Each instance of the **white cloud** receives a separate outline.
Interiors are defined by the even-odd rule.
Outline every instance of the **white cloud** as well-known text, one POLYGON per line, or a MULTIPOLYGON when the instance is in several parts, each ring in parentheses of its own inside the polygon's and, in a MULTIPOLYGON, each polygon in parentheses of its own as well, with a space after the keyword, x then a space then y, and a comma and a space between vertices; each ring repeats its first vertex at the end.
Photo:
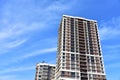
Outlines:
POLYGON ((64 0, 58 0, 60 1, 56 1, 51 4, 51 5, 46 8, 46 11, 64 11, 69 9, 73 6, 69 6, 75 3, 74 2, 74 1, 69 0, 69 2, 65 2, 64 0))
POLYGON ((110 39, 115 38, 117 37, 117 39, 120 34, 120 30, 119 32, 120 28, 120 17, 115 17, 117 18, 112 18, 111 20, 101 23, 100 26, 99 30, 101 39, 102 40, 110 39))
POLYGON ((36 30, 38 27, 39 26, 33 23, 30 27, 29 25, 29 28, 25 26, 28 26, 23 24, 18 24, 10 25, 7 27, 3 27, 0 31, 0 41, 1 47, 0 45, 0 50, 4 51, 5 49, 5 51, 11 48, 11 49, 19 46, 26 42, 28 40, 28 36, 25 36, 29 34, 26 34, 26 33, 36 30))
POLYGON ((2 75, 1 77, 0 75, 0 80, 7 80, 11 79, 12 80, 16 80, 17 79, 16 76, 12 75, 2 75))
POLYGON ((22 35, 25 35, 25 33, 28 33, 32 31, 36 30, 42 26, 44 26, 39 24, 39 23, 32 22, 34 23, 32 23, 29 25, 20 23, 8 24, 8 26, 7 27, 3 27, 0 31, 0 39, 2 40, 7 39, 14 38, 18 37, 22 35))
POLYGON ((112 27, 108 27, 110 26, 106 27, 108 26, 101 28, 99 29, 101 40, 114 38, 119 36, 120 34, 119 28, 114 28, 114 26, 112 27))
POLYGON ((106 65, 106 68, 108 68, 112 69, 113 67, 113 69, 120 68, 120 63, 118 62, 114 63, 111 63, 106 65))
MULTIPOLYGON (((39 48, 39 50, 35 50, 31 52, 26 52, 28 53, 23 52, 18 58, 18 56, 16 57, 14 56, 13 58, 9 58, 11 59, 7 61, 7 64, 5 63, 0 64, 3 66, 14 64, 17 63, 21 61, 25 61, 23 60, 28 59, 32 57, 38 56, 44 54, 48 54, 52 52, 56 52, 57 50, 57 48, 55 47, 51 48, 49 48, 40 50, 39 48)), ((50 63, 52 63, 51 61, 50 63)))
POLYGON ((47 54, 48 53, 57 51, 57 48, 55 47, 53 48, 49 48, 41 50, 37 50, 27 54, 23 55, 20 59, 24 59, 36 56, 43 54, 47 54))
POLYGON ((0 54, 3 54, 9 51, 9 50, 13 50, 12 49, 17 47, 23 44, 28 40, 26 39, 18 39, 16 40, 11 40, 5 41, 5 40, 0 42, 1 46, 0 47, 0 54))
POLYGON ((30 36, 28 36, 32 31, 33 33, 37 30, 39 30, 39 32, 45 29, 45 30, 52 27, 51 24, 52 23, 55 23, 56 19, 59 19, 59 15, 61 15, 60 13, 62 13, 66 10, 69 10, 71 8, 75 1, 69 0, 71 1, 67 2, 63 0, 56 0, 54 1, 49 3, 49 5, 45 6, 41 6, 42 4, 48 2, 48 1, 39 2, 41 5, 36 5, 34 1, 32 3, 28 1, 28 6, 22 2, 19 1, 19 3, 15 1, 15 3, 13 0, 14 5, 9 4, 12 2, 4 4, 7 6, 3 6, 3 12, 0 14, 3 16, 0 21, 1 22, 0 33, 0 40, 1 48, 0 50, 7 51, 8 48, 4 47, 4 45, 8 44, 9 50, 11 47, 11 49, 19 46, 23 44, 28 40, 30 36), (16 11, 16 5, 18 9, 16 11), (50 20, 51 22, 50 24, 49 22, 50 20), (16 44, 14 43, 19 42, 16 44), (18 4, 21 3, 21 5, 18 4), (13 46, 10 45, 14 44, 13 45, 13 46), (59 11, 59 14, 58 12, 59 11), (52 21, 53 20, 55 21, 52 21))
POLYGON ((34 70, 35 70, 35 66, 28 66, 30 67, 26 66, 21 66, 23 67, 19 67, 15 68, 17 67, 11 68, 9 66, 9 68, 1 70, 0 73, 1 74, 5 74, 8 73, 6 74, 10 73, 23 71, 34 70))
MULTIPOLYGON (((41 2, 43 1, 35 0, 32 1, 38 1, 45 7, 43 7, 38 3, 34 5, 34 2, 31 3, 29 2, 20 3, 20 1, 16 4, 17 0, 13 0, 11 5, 11 2, 7 2, 7 4, 4 4, 3 9, 1 15, 2 17, 0 21, 1 24, 0 29, 0 44, 1 44, 0 48, 0 53, 2 53, 2 51, 6 51, 10 49, 12 50, 12 49, 21 46, 19 45, 24 45, 24 47, 19 49, 20 51, 12 51, 7 53, 12 53, 14 55, 11 55, 9 54, 9 59, 7 58, 6 60, 2 59, 0 60, 5 63, 3 63, 1 68, 3 69, 0 72, 1 74, 6 73, 17 72, 17 73, 21 71, 26 71, 36 69, 33 67, 26 67, 28 66, 21 67, 15 68, 17 67, 12 68, 9 67, 12 66, 17 66, 16 63, 17 62, 22 61, 20 60, 24 61, 24 59, 26 59, 37 56, 43 54, 48 54, 52 52, 56 52, 57 48, 53 46, 52 47, 52 48, 47 48, 49 47, 51 47, 52 46, 48 44, 48 46, 46 49, 44 46, 44 48, 39 50, 38 47, 36 50, 31 48, 33 45, 35 48, 36 44, 38 45, 43 45, 43 44, 47 45, 47 43, 43 43, 39 44, 40 43, 32 44, 38 41, 33 41, 33 43, 31 43, 31 45, 27 46, 23 44, 28 41, 32 38, 38 38, 36 37, 31 37, 34 33, 37 35, 40 35, 41 37, 40 33, 43 33, 44 30, 48 29, 48 30, 56 26, 50 25, 57 22, 57 20, 61 18, 61 14, 70 9, 74 3, 71 3, 75 1, 69 1, 64 2, 64 0, 56 0, 48 3, 50 4, 46 6, 43 5, 46 5, 41 2), (26 46, 29 50, 23 50, 26 46), (40 34, 36 34, 36 33, 38 30, 40 34), (8 66, 7 68, 3 67, 7 65, 8 66), (23 51, 21 50, 25 51, 26 52, 21 52, 23 51), (68 3, 70 2, 70 4, 68 3), (14 54, 15 52, 15 56, 14 54)), ((27 77, 26 79, 22 79, 25 77, 22 74, 23 78, 18 78, 17 76, 10 76, 4 75, 6 76, 0 76, 0 80, 9 80, 7 79, 14 80, 27 80, 27 77)), ((45 40, 53 43, 54 40, 45 40)), ((28 80, 30 80, 29 77, 28 80)), ((27 63, 30 64, 32 63, 27 63)), ((56 27, 58 27, 57 25, 56 27)), ((43 34, 42 36, 44 36, 43 34)), ((22 63, 21 65, 23 65, 22 63)), ((15 75, 15 73, 13 74, 15 75)))
POLYGON ((109 62, 108 63, 112 61, 118 61, 119 60, 119 56, 120 56, 118 53, 117 53, 112 52, 108 54, 107 52, 104 56, 104 57, 105 62, 109 62), (114 54, 113 55, 113 53, 114 53, 114 54))
POLYGON ((119 55, 120 56, 119 52, 120 54, 120 45, 119 44, 117 45, 104 45, 104 53, 103 57, 104 55, 104 60, 106 63, 110 63, 115 62, 120 60, 120 59, 119 55))
POLYGON ((12 48, 20 45, 26 42, 27 40, 28 39, 25 39, 21 40, 17 40, 9 43, 4 46, 7 48, 12 48))

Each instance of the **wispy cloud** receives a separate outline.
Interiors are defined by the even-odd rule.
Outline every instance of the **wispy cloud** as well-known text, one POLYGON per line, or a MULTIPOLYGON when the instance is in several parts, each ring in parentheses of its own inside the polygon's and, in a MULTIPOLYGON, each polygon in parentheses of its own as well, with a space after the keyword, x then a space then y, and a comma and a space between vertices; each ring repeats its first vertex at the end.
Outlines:
POLYGON ((99 30, 101 39, 103 40, 115 38, 119 36, 120 34, 120 30, 119 32, 120 26, 120 17, 117 17, 113 18, 111 20, 107 21, 101 23, 100 26, 99 30))
POLYGON ((114 63, 111 63, 106 65, 106 68, 110 68, 113 69, 111 68, 115 69, 120 68, 120 63, 118 62, 114 63))
POLYGON ((111 61, 114 62, 119 61, 119 55, 120 57, 119 53, 117 53, 111 52, 110 54, 110 51, 108 55, 108 53, 105 53, 104 58, 105 62, 111 63, 111 61), (115 54, 112 54, 113 53, 115 54))
MULTIPOLYGON (((55 0, 55 1, 49 3, 49 2, 45 0, 41 2, 41 1, 32 0, 34 1, 30 2, 32 1, 13 1, 5 3, 3 7, 1 15, 3 16, 0 21, 1 25, 0 30, 0 43, 2 43, 2 46, 7 44, 9 48, 10 50, 10 48, 14 48, 20 46, 20 45, 25 43, 29 38, 27 38, 34 34, 32 34, 30 33, 32 32, 34 33, 34 31, 39 30, 39 34, 41 32, 42 34, 42 30, 47 29, 49 29, 52 23, 55 23, 56 19, 59 19, 59 15, 61 15, 60 13, 62 13, 66 10, 69 10, 72 6, 75 3, 71 0, 69 2, 69 3, 63 0, 58 0, 60 1, 55 0), (44 4, 49 4, 46 6, 42 5, 44 4), (9 45, 13 44, 14 44, 14 45, 12 46, 9 45), (27 3, 27 7, 26 5, 25 3, 27 3), (14 3, 14 5, 11 4, 14 3), (15 44, 13 43, 16 43, 16 46, 15 44), (17 5, 17 10, 16 8, 17 5), (59 11, 59 14, 58 12, 59 11), (23 39, 20 39, 21 38, 23 39)), ((1 47, 2 49, 0 50, 5 50, 5 52, 8 48, 2 47, 1 47)))
POLYGON ((0 42, 1 46, 0 47, 0 54, 4 54, 5 53, 13 48, 15 48, 21 45, 27 41, 27 39, 17 39, 15 40, 11 40, 5 41, 5 40, 0 42))
POLYGON ((40 50, 35 51, 31 53, 25 55, 20 58, 21 59, 26 59, 27 58, 36 56, 42 54, 47 54, 48 53, 57 51, 57 50, 56 46, 55 48, 51 48, 40 50))
MULTIPOLYGON (((1 26, 0 27, 0 45, 1 43, 0 49, 1 57, 6 57, 1 59, 0 60, 0 61, 5 62, 0 65, 2 65, 0 69, 1 69, 0 74, 7 74, 13 72, 11 76, 6 75, 0 76, 0 80, 9 80, 7 79, 14 80, 32 80, 32 78, 30 76, 25 78, 24 75, 20 75, 19 72, 26 72, 30 70, 33 70, 34 67, 23 66, 25 63, 21 63, 25 61, 26 62, 26 65, 35 64, 34 62, 38 62, 39 61, 34 61, 32 62, 30 59, 34 57, 41 56, 39 55, 45 54, 56 53, 57 47, 56 49, 56 44, 57 42, 55 41, 57 36, 52 31, 53 27, 55 30, 57 26, 58 28, 58 25, 54 25, 57 23, 58 24, 61 18, 62 14, 63 14, 71 9, 75 3, 76 0, 69 0, 69 2, 64 0, 55 0, 51 1, 45 0, 39 1, 41 0, 7 0, 2 7, 0 17, 1 18, 0 21, 1 26), (55 39, 46 39, 46 38, 55 37, 55 39), (24 67, 14 67, 17 66, 21 66, 21 65, 24 67), (46 34, 50 34, 48 33, 52 34, 46 36, 46 34), (4 53, 10 53, 8 54, 2 54, 4 53), (18 74, 19 76, 17 76, 15 75, 18 74), (23 78, 19 77, 20 76, 23 76, 21 77, 23 78), (28 59, 29 61, 29 62, 27 61, 28 59), (8 52, 3 52, 6 51, 8 52), (7 69, 6 67, 7 65, 7 69)), ((50 63, 53 63, 52 59, 50 63)), ((27 73, 28 75, 32 73, 27 73)))
MULTIPOLYGON (((7 64, 6 63, 2 63, 2 65, 7 66, 5 65, 11 65, 17 63, 18 63, 27 59, 31 58, 42 55, 45 54, 43 55, 48 54, 52 52, 56 52, 57 50, 57 48, 55 47, 51 48, 49 48, 40 50, 40 49, 32 51, 33 52, 26 52, 28 53, 24 52, 22 53, 24 54, 22 54, 18 57, 19 56, 15 57, 9 58, 11 59, 7 61, 7 64)), ((51 63, 51 62, 50 61, 50 63, 51 63)))
POLYGON ((29 34, 25 34, 34 30, 39 26, 37 24, 37 27, 34 23, 30 26, 28 27, 30 28, 25 27, 28 25, 19 24, 15 24, 12 26, 13 25, 9 25, 12 27, 3 27, 0 31, 0 40, 1 48, 0 46, 1 49, 0 50, 4 50, 2 51, 7 50, 8 50, 8 49, 17 47, 24 43, 28 40, 28 36, 25 36, 29 34))
POLYGON ((7 74, 15 72, 18 72, 31 70, 35 70, 35 66, 28 66, 30 67, 26 66, 24 66, 20 67, 8 68, 0 71, 0 74, 7 74))
POLYGON ((0 80, 10 80, 8 79, 16 80, 17 79, 15 75, 2 75, 1 77, 0 75, 0 80))
POLYGON ((74 1, 71 0, 68 2, 63 1, 65 0, 61 0, 57 1, 57 0, 56 1, 51 4, 51 5, 47 7, 45 11, 56 11, 54 12, 59 11, 64 11, 69 9, 73 6, 69 6, 73 4, 74 4, 74 1))
POLYGON ((18 40, 10 42, 4 46, 7 48, 12 48, 20 45, 27 41, 27 39, 22 39, 24 40, 18 40))

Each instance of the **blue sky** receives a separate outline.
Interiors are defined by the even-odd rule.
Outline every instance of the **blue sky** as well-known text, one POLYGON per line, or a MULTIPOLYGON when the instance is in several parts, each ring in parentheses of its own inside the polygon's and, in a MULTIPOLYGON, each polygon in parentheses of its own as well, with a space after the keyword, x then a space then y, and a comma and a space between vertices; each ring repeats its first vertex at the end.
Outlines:
POLYGON ((88 18, 97 20, 98 21, 100 37, 101 39, 101 43, 104 60, 105 68, 108 80, 120 80, 120 75, 119 77, 120 71, 120 21, 120 0, 89 0, 37 0, 0 0, 0 80, 34 80, 35 76, 35 67, 36 63, 43 61, 43 60, 49 63, 55 64, 56 60, 57 36, 58 38, 58 28, 61 18, 63 14, 88 18))

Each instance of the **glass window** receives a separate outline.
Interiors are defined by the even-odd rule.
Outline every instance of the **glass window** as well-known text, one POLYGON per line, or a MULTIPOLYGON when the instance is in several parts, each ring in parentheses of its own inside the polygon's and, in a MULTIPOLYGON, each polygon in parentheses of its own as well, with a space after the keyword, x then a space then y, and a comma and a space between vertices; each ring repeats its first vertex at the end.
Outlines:
POLYGON ((71 72, 71 77, 75 77, 75 72, 71 72))
POLYGON ((95 57, 91 56, 91 63, 94 63, 94 58, 95 57))

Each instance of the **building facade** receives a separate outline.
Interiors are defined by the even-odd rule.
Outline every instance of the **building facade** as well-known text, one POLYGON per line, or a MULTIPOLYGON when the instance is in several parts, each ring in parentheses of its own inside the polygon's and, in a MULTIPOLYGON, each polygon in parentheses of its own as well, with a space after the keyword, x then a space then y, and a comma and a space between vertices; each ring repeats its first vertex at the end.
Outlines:
POLYGON ((99 37, 98 32, 97 22, 94 20, 87 19, 79 17, 70 16, 66 15, 63 15, 60 25, 59 30, 58 48, 57 57, 57 61, 55 73, 55 80, 106 80, 106 77, 104 67, 103 59, 101 50, 99 37))
POLYGON ((55 74, 55 65, 44 63, 38 63, 36 66, 36 71, 35 80, 54 80, 55 74))

